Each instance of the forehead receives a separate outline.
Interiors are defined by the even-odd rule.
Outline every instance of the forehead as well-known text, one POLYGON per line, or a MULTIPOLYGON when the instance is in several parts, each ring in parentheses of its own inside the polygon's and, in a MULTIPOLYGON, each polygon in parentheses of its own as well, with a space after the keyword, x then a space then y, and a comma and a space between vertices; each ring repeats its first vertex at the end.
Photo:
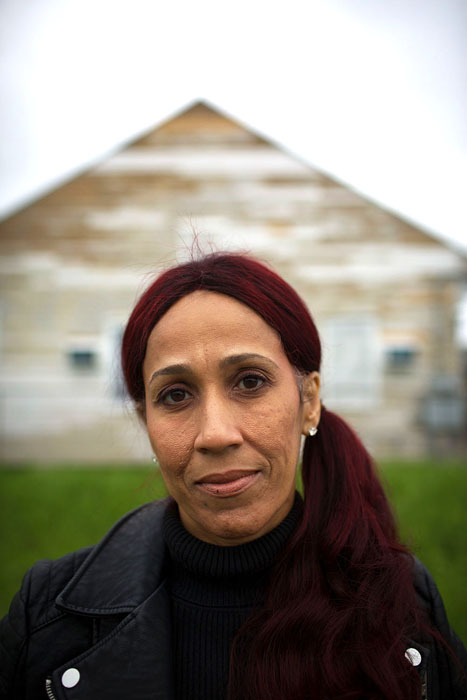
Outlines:
POLYGON ((235 352, 260 351, 285 356, 279 334, 248 306, 226 295, 200 290, 187 295, 173 305, 155 326, 149 337, 146 357, 151 356, 153 360, 167 353, 186 356, 202 349, 205 354, 221 350, 227 346, 229 351, 235 352))

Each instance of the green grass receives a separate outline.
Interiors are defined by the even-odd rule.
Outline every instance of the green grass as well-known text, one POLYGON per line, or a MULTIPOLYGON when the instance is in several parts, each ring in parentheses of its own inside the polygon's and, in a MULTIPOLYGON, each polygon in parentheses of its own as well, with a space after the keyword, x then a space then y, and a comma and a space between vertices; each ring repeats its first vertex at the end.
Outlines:
MULTIPOLYGON (((121 515, 140 504, 165 495, 165 488, 158 473, 146 468, 96 468, 92 469, 52 468, 48 469, 0 468, 0 562, 0 617, 7 611, 10 599, 20 585, 23 574, 37 559, 45 557, 54 558, 67 552, 96 542, 121 515)), ((443 596, 451 623, 463 640, 467 642, 467 598, 465 594, 467 566, 466 556, 467 548, 467 464, 451 463, 436 465, 429 463, 387 463, 382 466, 383 479, 396 509, 403 539, 431 571, 443 596)))
POLYGON ((68 552, 94 543, 100 539, 117 519, 130 510, 141 504, 166 495, 166 490, 159 473, 150 468, 110 468, 80 469, 76 468, 16 469, 0 469, 0 559, 2 563, 0 571, 0 617, 7 611, 10 599, 19 586, 25 572, 37 559, 58 557, 68 552))
POLYGON ((450 622, 463 641, 467 644, 467 599, 466 590, 467 566, 467 463, 455 462, 440 464, 427 462, 418 464, 402 463, 386 464, 382 466, 383 482, 395 510, 402 539, 431 572, 442 595, 450 622))

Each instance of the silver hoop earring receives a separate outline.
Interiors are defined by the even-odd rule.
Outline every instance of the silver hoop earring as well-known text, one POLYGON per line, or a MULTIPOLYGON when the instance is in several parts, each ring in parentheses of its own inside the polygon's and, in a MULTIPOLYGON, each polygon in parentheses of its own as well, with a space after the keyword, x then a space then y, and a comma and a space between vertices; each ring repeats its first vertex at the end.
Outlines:
POLYGON ((157 457, 155 456, 152 457, 152 462, 155 464, 157 464, 157 457))
POLYGON ((311 427, 308 432, 309 432, 309 436, 312 437, 316 435, 318 431, 318 428, 316 427, 311 427))

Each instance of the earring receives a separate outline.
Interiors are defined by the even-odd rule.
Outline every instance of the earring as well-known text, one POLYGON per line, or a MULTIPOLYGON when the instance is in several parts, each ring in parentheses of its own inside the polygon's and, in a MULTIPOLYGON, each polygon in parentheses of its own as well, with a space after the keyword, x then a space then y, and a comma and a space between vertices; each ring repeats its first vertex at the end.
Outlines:
POLYGON ((157 464, 157 457, 155 456, 152 457, 152 462, 155 464, 157 464))
POLYGON ((312 437, 316 435, 318 431, 318 428, 316 427, 311 427, 308 432, 309 432, 309 436, 312 437))

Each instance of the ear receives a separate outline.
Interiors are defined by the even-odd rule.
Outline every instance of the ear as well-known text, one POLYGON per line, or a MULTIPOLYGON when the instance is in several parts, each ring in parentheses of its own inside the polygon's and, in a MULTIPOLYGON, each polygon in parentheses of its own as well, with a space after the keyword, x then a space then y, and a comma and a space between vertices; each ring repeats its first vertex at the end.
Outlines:
POLYGON ((320 392, 320 377, 319 373, 315 371, 308 374, 304 377, 302 387, 303 416, 302 429, 302 434, 308 436, 310 428, 317 428, 320 420, 321 411, 320 392))

